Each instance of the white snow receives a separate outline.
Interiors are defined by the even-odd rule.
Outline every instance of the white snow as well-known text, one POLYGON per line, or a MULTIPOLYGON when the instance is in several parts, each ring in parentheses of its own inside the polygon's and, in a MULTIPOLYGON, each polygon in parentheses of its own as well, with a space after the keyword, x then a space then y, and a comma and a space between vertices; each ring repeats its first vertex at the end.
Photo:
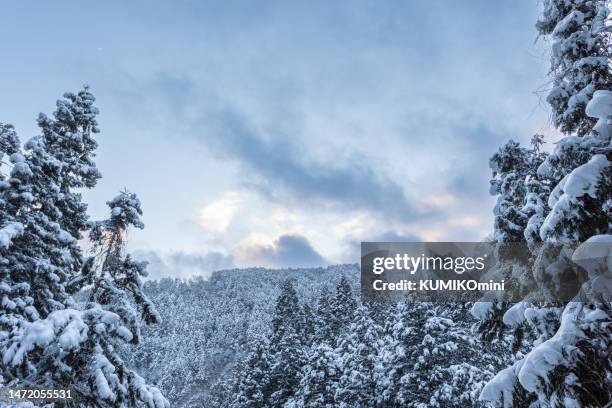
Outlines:
POLYGON ((2 228, 0 230, 0 247, 4 248, 8 248, 11 244, 12 239, 18 236, 23 233, 24 228, 20 223, 12 222, 7 224, 2 228))
POLYGON ((79 345, 87 339, 88 327, 83 321, 79 319, 75 319, 70 322, 64 329, 62 333, 58 338, 59 344, 65 349, 69 350, 77 348, 79 345))
MULTIPOLYGON (((603 154, 596 154, 588 162, 576 168, 564 178, 554 190, 549 199, 549 205, 552 209, 545 219, 540 229, 540 236, 542 240, 546 241, 553 233, 559 224, 566 220, 571 219, 575 214, 577 207, 582 206, 579 198, 587 195, 597 199, 597 189, 598 183, 602 174, 611 164, 603 154), (564 193, 558 196, 560 191, 564 193)), ((561 237, 565 239, 570 239, 574 238, 573 236, 561 237)))
POLYGON ((65 309, 52 312, 46 318, 30 323, 25 321, 21 332, 5 353, 3 357, 4 364, 18 365, 22 363, 25 355, 37 347, 44 348, 55 342, 65 351, 78 349, 82 343, 88 339, 89 325, 93 326, 96 333, 102 332, 100 324, 107 325, 106 330, 112 330, 126 340, 131 340, 132 336, 131 332, 122 325, 118 315, 98 308, 91 308, 83 311, 72 309, 65 309))
POLYGON ((612 235, 596 235, 588 239, 575 250, 572 256, 572 260, 583 267, 589 272, 590 276, 601 273, 601 272, 611 274, 612 272, 612 235))
POLYGON ((527 390, 531 392, 537 392, 541 382, 547 381, 548 373, 556 367, 566 361, 567 356, 575 350, 574 344, 583 334, 577 324, 579 314, 582 310, 582 305, 578 303, 571 303, 565 309, 561 318, 561 325, 555 335, 535 348, 527 354, 517 376, 522 386, 527 390))
MULTIPOLYGON (((80 319, 80 311, 72 309, 66 309, 53 312, 45 319, 36 321, 32 323, 25 322, 23 330, 19 337, 19 341, 12 344, 3 357, 4 364, 18 365, 22 363, 24 355, 32 350, 36 347, 44 347, 50 344, 56 337, 56 333, 74 319, 80 319)), ((63 340, 67 342, 71 334, 63 340)))
POLYGON ((594 118, 607 119, 612 116, 612 91, 604 90, 598 90, 600 91, 595 91, 592 98, 589 102, 586 107, 586 114, 594 118))
POLYGON ((598 180, 603 170, 611 164, 603 154, 596 154, 588 162, 572 171, 568 176, 563 188, 564 194, 569 195, 572 199, 586 195, 596 198, 596 194, 595 187, 597 186, 598 180))
POLYGON ((563 18, 555 27, 552 33, 554 37, 555 36, 564 35, 562 34, 570 29, 574 26, 583 24, 585 17, 584 13, 577 10, 573 10, 573 11, 563 18))
POLYGON ((114 393, 112 392, 108 383, 101 369, 95 369, 95 382, 97 391, 100 398, 108 400, 114 401, 116 397, 114 393))
POLYGON ((550 194, 548 200, 548 206, 552 209, 559 200, 563 193, 563 189, 569 175, 567 175, 555 186, 553 190, 550 194))
POLYGON ((595 92, 591 100, 586 107, 586 111, 587 115, 599 119, 597 123, 593 128, 593 132, 598 137, 607 140, 612 136, 612 92, 601 90, 595 92))
POLYGON ((499 400, 504 408, 509 408, 513 406, 513 392, 515 384, 517 380, 515 372, 519 370, 525 360, 520 360, 513 366, 504 369, 498 372, 483 388, 479 398, 482 401, 498 402, 499 400))
POLYGON ((493 310, 493 302, 475 302, 472 307, 470 311, 471 315, 478 320, 482 321, 486 319, 493 310))
POLYGON ((69 244, 77 240, 69 233, 61 229, 57 235, 58 240, 63 243, 65 244, 69 244))
POLYGON ((590 299, 596 298, 611 301, 612 285, 612 235, 596 235, 588 239, 575 250, 572 256, 572 260, 586 270, 589 276, 589 280, 582 285, 582 295, 590 299))
POLYGON ((530 305, 526 302, 520 302, 515 304, 506 311, 503 317, 503 323, 509 326, 515 327, 521 324, 525 321, 525 312, 530 305))

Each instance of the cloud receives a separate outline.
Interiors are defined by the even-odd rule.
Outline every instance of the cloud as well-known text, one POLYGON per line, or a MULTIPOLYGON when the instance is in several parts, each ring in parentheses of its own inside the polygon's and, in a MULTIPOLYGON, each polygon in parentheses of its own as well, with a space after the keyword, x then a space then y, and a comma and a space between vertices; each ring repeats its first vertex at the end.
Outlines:
POLYGON ((416 242, 423 241, 417 235, 411 234, 403 234, 396 232, 398 231, 391 230, 383 232, 382 234, 376 235, 369 240, 379 242, 416 242))
POLYGON ((135 251, 133 255, 137 259, 141 261, 147 261, 148 265, 149 279, 158 279, 166 277, 187 278, 197 276, 208 277, 215 271, 234 267, 233 257, 218 252, 212 251, 204 253, 196 253, 176 252, 168 254, 163 254, 153 251, 135 251))
MULTIPOLYGON (((143 195, 148 223, 139 247, 193 251, 205 249, 229 251, 250 235, 261 234, 255 243, 274 248, 273 242, 282 234, 304 235, 328 261, 345 250, 348 242, 381 237, 385 231, 439 240, 477 238, 490 223, 492 203, 488 195, 488 157, 508 138, 528 137, 531 129, 544 123, 546 114, 531 115, 537 98, 529 96, 544 80, 548 59, 531 56, 537 7, 528 1, 498 3, 479 0, 467 6, 461 2, 367 2, 355 7, 321 0, 306 4, 273 1, 264 7, 196 2, 146 4, 138 0, 117 17, 99 7, 71 9, 69 14, 50 8, 9 8, 13 16, 4 27, 9 33, 20 15, 36 19, 37 32, 28 32, 14 48, 35 48, 36 63, 20 57, 0 67, 7 102, 0 107, 18 123, 31 124, 31 101, 41 101, 44 110, 60 91, 90 82, 103 114, 98 163, 106 180, 89 197, 91 211, 104 214, 107 193, 127 184, 143 195), (67 21, 96 16, 88 20, 102 28, 64 48, 42 43, 39 35, 53 26, 52 14, 67 21), (335 233, 336 227, 362 213, 374 220, 359 222, 335 233), (240 210, 223 192, 242 191, 240 210), (283 207, 292 218, 274 220, 275 207, 283 207), (74 46, 94 53, 77 58, 74 46), (37 82, 24 93, 20 83, 37 82), (105 31, 109 17, 114 20, 113 28, 105 31), (90 44, 105 48, 97 53, 90 44)), ((70 24, 54 27, 69 33, 70 24)), ((173 263, 164 257, 161 268, 173 263)))
POLYGON ((352 263, 356 263, 360 262, 361 246, 361 242, 420 242, 424 240, 415 234, 409 234, 401 233, 395 230, 388 230, 381 233, 364 234, 357 239, 353 236, 348 238, 346 242, 346 249, 342 255, 342 262, 352 263))
POLYGON ((238 193, 229 191, 223 194, 221 198, 207 205, 201 209, 198 220, 201 227, 210 232, 222 232, 226 231, 228 227, 233 220, 235 215, 239 209, 242 199, 239 197, 238 193))
POLYGON ((292 234, 285 234, 280 236, 270 245, 251 245, 237 248, 235 255, 238 261, 242 259, 246 266, 250 266, 255 265, 259 266, 280 267, 312 267, 324 265, 328 263, 310 244, 306 238, 300 235, 292 234))
POLYGON ((365 210, 406 220, 418 216, 423 216, 425 212, 411 203, 400 185, 369 164, 365 158, 355 154, 343 159, 339 158, 336 162, 325 162, 306 159, 305 147, 288 137, 267 138, 252 126, 242 114, 232 109, 223 109, 211 118, 217 132, 214 136, 207 138, 207 143, 223 156, 236 160, 246 169, 245 173, 254 175, 244 182, 264 195, 274 199, 289 199, 295 204, 316 204, 338 210, 365 210))

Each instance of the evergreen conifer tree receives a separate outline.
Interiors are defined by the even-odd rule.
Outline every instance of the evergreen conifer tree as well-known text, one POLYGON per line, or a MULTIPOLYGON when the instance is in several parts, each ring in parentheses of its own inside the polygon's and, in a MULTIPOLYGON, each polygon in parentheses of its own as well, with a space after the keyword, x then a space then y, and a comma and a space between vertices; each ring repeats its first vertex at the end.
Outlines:
POLYGON ((110 219, 93 223, 89 236, 94 256, 85 269, 83 275, 92 286, 90 301, 102 305, 105 309, 113 312, 120 316, 133 335, 132 343, 138 344, 140 336, 140 322, 143 321, 147 324, 159 323, 160 319, 154 306, 143 292, 141 277, 147 277, 146 263, 133 260, 130 255, 124 255, 125 241, 129 227, 144 228, 144 223, 139 219, 142 214, 140 201, 136 195, 127 191, 123 191, 116 197, 107 203, 111 211, 110 219))
MULTIPOLYGON (((542 243, 531 247, 533 254, 531 272, 535 281, 554 294, 559 283, 587 274, 586 288, 595 278, 612 274, 605 262, 593 268, 592 257, 585 263, 584 253, 594 250, 592 244, 612 244, 609 204, 612 199, 612 151, 610 146, 612 107, 611 77, 609 66, 609 28, 604 24, 610 10, 607 2, 574 0, 570 1, 546 0, 544 4, 544 14, 537 27, 541 34, 553 36, 552 69, 554 87, 548 98, 553 111, 553 121, 564 133, 576 132, 577 136, 567 136, 557 143, 554 150, 539 167, 537 173, 536 197, 527 202, 529 218, 526 239, 542 243)), ((484 389, 480 399, 499 402, 505 406, 536 401, 545 406, 605 406, 611 399, 610 323, 612 319, 608 293, 600 297, 590 297, 587 302, 571 302, 562 309, 546 307, 528 302, 517 304, 505 312, 503 320, 511 325, 526 322, 536 329, 539 336, 535 347, 511 367, 501 371, 484 389)))
POLYGON ((303 342, 306 346, 311 345, 314 339, 315 335, 315 323, 316 325, 314 314, 311 307, 307 304, 304 304, 302 311, 302 316, 301 331, 303 342))
MULTIPOLYGON (((75 302, 72 294, 85 289, 95 275, 92 260, 86 261, 78 241, 89 224, 85 206, 76 188, 92 188, 100 176, 93 161, 96 145, 93 134, 98 132, 93 95, 85 88, 77 94, 68 93, 59 101, 53 120, 41 115, 38 121, 43 134, 31 139, 21 147, 11 127, 2 126, 0 140, 3 155, 9 153, 12 166, 9 176, 0 180, 0 207, 2 236, 8 235, 6 221, 10 220, 13 232, 7 245, 0 246, 0 295, 8 312, 0 317, 0 353, 2 357, 2 382, 13 387, 72 388, 79 399, 79 407, 135 407, 143 404, 151 408, 166 408, 169 403, 155 387, 151 387, 122 361, 115 346, 138 337, 137 326, 111 302, 97 303, 98 297, 82 307, 75 302)), ((135 294, 140 286, 136 273, 143 272, 144 265, 137 266, 124 262, 125 270, 109 273, 108 284, 135 294)), ((152 304, 142 308, 152 310, 152 304)))
POLYGON ((270 376, 270 363, 267 349, 268 345, 265 341, 261 340, 247 357, 244 364, 239 364, 235 375, 239 376, 231 405, 232 408, 253 408, 262 407, 268 403, 268 398, 271 392, 267 388, 270 383, 269 374, 270 376))
POLYGON ((334 349, 324 342, 314 347, 307 357, 307 361, 302 370, 302 375, 300 383, 296 390, 295 395, 289 401, 285 407, 290 408, 334 408, 337 406, 336 401, 336 394, 341 371, 339 356, 334 349))
POLYGON ((376 375, 375 371, 378 367, 378 358, 379 342, 382 329, 372 320, 367 306, 362 305, 354 312, 354 319, 341 337, 336 352, 340 357, 342 367, 335 399, 338 407, 366 407, 375 406, 377 400, 376 389, 376 375))
POLYGON ((332 311, 331 307, 332 303, 329 290, 325 286, 321 291, 317 305, 315 320, 315 342, 319 344, 326 342, 328 345, 333 346, 335 341, 332 334, 332 311))
POLYGON ((336 293, 331 304, 331 326, 330 330, 333 338, 336 338, 341 335, 344 330, 348 327, 352 320, 355 311, 357 307, 357 303, 353 295, 349 280, 344 276, 342 276, 339 281, 336 288, 336 293))

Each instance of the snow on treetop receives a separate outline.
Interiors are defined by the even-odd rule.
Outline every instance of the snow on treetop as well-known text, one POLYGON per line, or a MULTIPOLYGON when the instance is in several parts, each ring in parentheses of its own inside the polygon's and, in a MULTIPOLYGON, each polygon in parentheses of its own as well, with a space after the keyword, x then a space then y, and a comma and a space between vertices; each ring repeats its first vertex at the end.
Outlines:
POLYGON ((142 215, 141 203, 136 194, 127 191, 123 191, 111 201, 107 202, 107 204, 111 209, 111 222, 120 224, 125 226, 132 225, 140 229, 144 228, 144 224, 140 219, 140 215, 142 215))

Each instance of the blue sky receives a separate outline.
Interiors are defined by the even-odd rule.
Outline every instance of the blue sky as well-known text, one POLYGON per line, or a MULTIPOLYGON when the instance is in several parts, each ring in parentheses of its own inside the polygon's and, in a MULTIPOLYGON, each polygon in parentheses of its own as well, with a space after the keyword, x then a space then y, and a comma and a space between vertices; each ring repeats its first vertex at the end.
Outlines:
POLYGON ((526 142, 535 131, 554 139, 546 108, 535 92, 546 86, 547 57, 544 43, 536 41, 535 24, 539 11, 536 1, 462 1, 315 1, 311 2, 199 1, 16 2, 3 7, 0 76, 0 120, 15 124, 23 140, 37 133, 35 119, 39 111, 51 113, 58 95, 89 83, 101 109, 98 165, 104 176, 96 189, 84 194, 96 219, 105 216, 105 202, 125 186, 139 194, 144 204, 146 230, 131 233, 130 248, 151 261, 152 274, 186 276, 232 266, 299 266, 358 261, 358 243, 363 240, 403 239, 416 240, 479 240, 491 229, 493 198, 488 196, 488 157, 508 138, 526 142))

